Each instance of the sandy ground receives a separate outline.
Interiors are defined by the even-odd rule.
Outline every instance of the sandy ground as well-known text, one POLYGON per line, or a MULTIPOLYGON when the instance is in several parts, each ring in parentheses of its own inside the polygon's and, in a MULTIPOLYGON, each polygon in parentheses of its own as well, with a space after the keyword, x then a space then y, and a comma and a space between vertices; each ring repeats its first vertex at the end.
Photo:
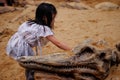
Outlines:
MULTIPOLYGON (((58 12, 55 23, 55 30, 54 28, 55 35, 59 40, 67 44, 71 47, 73 48, 73 47, 87 39, 92 39, 96 41, 99 40, 103 40, 107 41, 110 45, 110 47, 113 47, 114 44, 120 41, 120 10, 111 10, 107 11, 91 9, 92 10, 80 10, 61 7, 58 5, 59 3, 54 1, 53 3, 56 5, 58 12)), ((24 74, 24 70, 22 67, 21 68, 17 62, 7 56, 5 51, 6 45, 11 35, 16 32, 19 25, 25 21, 29 18, 34 18, 34 13, 36 6, 29 6, 31 7, 25 10, 19 10, 12 12, 1 14, 0 15, 0 80, 25 80, 24 74), (19 15, 23 15, 24 16, 20 17, 19 16, 19 15), (18 19, 15 18, 18 17, 20 18, 18 19)), ((52 43, 48 43, 43 49, 43 55, 55 52, 60 52, 64 51, 51 44, 52 43)), ((107 79, 108 80, 120 80, 120 76, 119 78, 120 72, 120 67, 117 67, 117 69, 113 70, 110 75, 107 79)), ((88 5, 92 7, 96 4, 104 0, 97 0, 99 1, 93 0, 83 0, 83 2, 88 4, 88 5)), ((109 0, 107 1, 112 1, 115 3, 120 4, 120 1, 118 0, 109 0)), ((61 0, 57 0, 59 1, 61 0)))

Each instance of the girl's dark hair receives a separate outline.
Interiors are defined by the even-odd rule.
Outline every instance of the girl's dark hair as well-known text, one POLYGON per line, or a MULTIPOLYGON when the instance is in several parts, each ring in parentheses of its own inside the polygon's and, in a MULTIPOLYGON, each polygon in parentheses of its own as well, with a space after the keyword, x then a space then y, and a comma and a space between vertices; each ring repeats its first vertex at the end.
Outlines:
POLYGON ((57 14, 57 10, 56 10, 55 6, 49 3, 42 3, 37 7, 36 12, 35 19, 33 20, 28 20, 29 23, 36 23, 40 25, 44 25, 50 27, 52 30, 52 28, 51 24, 53 19, 53 15, 56 15, 57 14))

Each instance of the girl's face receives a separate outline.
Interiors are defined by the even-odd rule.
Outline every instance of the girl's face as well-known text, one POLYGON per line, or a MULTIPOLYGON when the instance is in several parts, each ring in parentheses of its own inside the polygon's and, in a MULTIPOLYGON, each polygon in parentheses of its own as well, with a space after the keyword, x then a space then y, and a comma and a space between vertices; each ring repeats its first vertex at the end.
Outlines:
POLYGON ((52 16, 52 20, 51 25, 54 30, 54 25, 56 14, 53 14, 52 16))

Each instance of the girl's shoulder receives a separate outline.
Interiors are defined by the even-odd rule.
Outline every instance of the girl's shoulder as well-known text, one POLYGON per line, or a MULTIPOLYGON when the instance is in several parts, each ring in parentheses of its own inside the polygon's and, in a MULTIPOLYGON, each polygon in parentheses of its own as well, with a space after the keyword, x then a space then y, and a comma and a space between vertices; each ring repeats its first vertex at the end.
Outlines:
POLYGON ((44 25, 40 25, 36 23, 32 23, 32 24, 27 21, 23 23, 22 23, 19 28, 18 31, 22 32, 27 31, 33 31, 39 33, 53 33, 53 32, 49 27, 44 25))
POLYGON ((35 23, 31 23, 28 21, 25 22, 20 25, 20 27, 28 27, 40 29, 47 29, 51 30, 48 26, 44 25, 42 25, 35 23))
POLYGON ((23 30, 27 31, 25 30, 30 30, 39 29, 37 27, 39 26, 35 23, 31 24, 27 21, 23 23, 19 26, 18 31, 25 31, 23 30))
POLYGON ((27 22, 22 23, 19 27, 18 30, 25 29, 23 28, 27 26, 27 22))

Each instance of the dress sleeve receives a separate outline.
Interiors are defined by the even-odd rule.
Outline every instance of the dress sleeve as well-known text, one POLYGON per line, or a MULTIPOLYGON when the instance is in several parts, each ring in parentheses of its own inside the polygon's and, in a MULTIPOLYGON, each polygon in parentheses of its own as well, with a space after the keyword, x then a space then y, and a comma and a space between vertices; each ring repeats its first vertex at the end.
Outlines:
POLYGON ((25 26, 27 26, 27 23, 26 25, 27 22, 25 22, 19 26, 18 30, 19 32, 24 30, 25 26))
POLYGON ((41 26, 41 30, 39 30, 39 36, 42 37, 46 37, 50 35, 54 35, 53 31, 47 26, 41 26))

